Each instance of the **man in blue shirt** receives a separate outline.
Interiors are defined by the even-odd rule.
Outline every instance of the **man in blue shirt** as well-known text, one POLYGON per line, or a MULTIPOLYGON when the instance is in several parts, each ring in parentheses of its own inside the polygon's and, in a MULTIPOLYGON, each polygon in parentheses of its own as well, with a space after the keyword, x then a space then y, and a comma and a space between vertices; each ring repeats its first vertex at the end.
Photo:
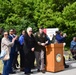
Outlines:
POLYGON ((20 45, 23 45, 24 43, 24 39, 25 31, 23 29, 22 34, 19 38, 20 45))
POLYGON ((23 30, 21 36, 20 35, 19 40, 20 48, 19 46, 20 50, 19 48, 20 54, 20 71, 23 71, 24 69, 24 53, 23 48, 24 42, 25 30, 23 30))
POLYGON ((56 39, 58 43, 64 43, 65 39, 66 36, 63 36, 59 34, 62 32, 58 31, 56 33, 56 39))
POLYGON ((73 40, 71 41, 70 48, 72 54, 74 59, 76 60, 76 37, 73 37, 73 40))
MULTIPOLYGON (((64 43, 66 35, 65 33, 64 35, 59 31, 56 32, 56 37, 55 38, 58 44, 59 43, 64 43)), ((64 67, 67 68, 70 66, 68 65, 66 65, 64 56, 63 55, 64 63, 64 67)))

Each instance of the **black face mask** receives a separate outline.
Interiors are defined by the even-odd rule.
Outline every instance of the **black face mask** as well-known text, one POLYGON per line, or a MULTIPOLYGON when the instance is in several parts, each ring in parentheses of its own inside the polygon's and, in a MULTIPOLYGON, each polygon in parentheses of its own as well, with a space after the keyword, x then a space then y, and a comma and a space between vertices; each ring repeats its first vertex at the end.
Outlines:
POLYGON ((72 40, 76 42, 76 39, 74 39, 72 40))

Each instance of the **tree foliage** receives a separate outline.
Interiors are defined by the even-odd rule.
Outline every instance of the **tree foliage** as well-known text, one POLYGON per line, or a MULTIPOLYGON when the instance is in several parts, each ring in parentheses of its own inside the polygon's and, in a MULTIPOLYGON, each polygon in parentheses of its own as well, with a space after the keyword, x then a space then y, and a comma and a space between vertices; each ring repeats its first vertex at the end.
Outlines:
POLYGON ((76 36, 76 24, 75 26, 76 22, 76 1, 74 0, 0 0, 0 28, 4 28, 5 30, 9 30, 11 28, 15 28, 19 34, 23 29, 25 29, 29 26, 31 26, 33 28, 34 32, 38 30, 38 26, 39 28, 42 24, 44 28, 53 28, 57 27, 58 28, 62 31, 67 33, 68 35, 68 37, 67 37, 69 41, 70 42, 73 36, 76 36))

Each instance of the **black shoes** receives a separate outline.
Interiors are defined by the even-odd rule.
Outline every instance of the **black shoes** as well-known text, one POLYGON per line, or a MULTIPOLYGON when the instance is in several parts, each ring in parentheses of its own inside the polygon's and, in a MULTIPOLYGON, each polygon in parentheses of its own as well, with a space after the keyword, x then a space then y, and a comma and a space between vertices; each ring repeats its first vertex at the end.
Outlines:
POLYGON ((8 74, 16 74, 16 72, 11 72, 8 74))
POLYGON ((1 72, 0 75, 2 75, 1 72))
POLYGON ((40 72, 45 73, 45 70, 42 70, 38 69, 37 72, 40 72))
POLYGON ((76 56, 74 56, 73 57, 76 61, 76 56))
POLYGON ((69 68, 69 65, 64 64, 66 65, 63 67, 68 68, 69 68))
POLYGON ((19 68, 21 69, 19 70, 24 72, 24 68, 19 68))
POLYGON ((33 74, 33 72, 25 73, 27 72, 23 73, 27 75, 33 74))
POLYGON ((37 72, 40 72, 40 69, 38 69, 37 72))
POLYGON ((14 67, 13 68, 14 70, 18 70, 20 68, 14 67))
POLYGON ((42 73, 45 73, 45 70, 41 70, 42 73))

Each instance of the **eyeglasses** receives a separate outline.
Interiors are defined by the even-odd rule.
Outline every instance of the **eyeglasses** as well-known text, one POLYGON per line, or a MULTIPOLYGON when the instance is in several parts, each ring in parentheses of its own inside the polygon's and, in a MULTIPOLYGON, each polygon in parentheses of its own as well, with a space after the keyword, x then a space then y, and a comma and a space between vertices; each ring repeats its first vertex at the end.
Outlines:
POLYGON ((33 31, 28 31, 31 32, 33 31))
POLYGON ((14 31, 9 31, 12 32, 14 31))
POLYGON ((5 34, 3 35, 7 35, 9 34, 5 34))

